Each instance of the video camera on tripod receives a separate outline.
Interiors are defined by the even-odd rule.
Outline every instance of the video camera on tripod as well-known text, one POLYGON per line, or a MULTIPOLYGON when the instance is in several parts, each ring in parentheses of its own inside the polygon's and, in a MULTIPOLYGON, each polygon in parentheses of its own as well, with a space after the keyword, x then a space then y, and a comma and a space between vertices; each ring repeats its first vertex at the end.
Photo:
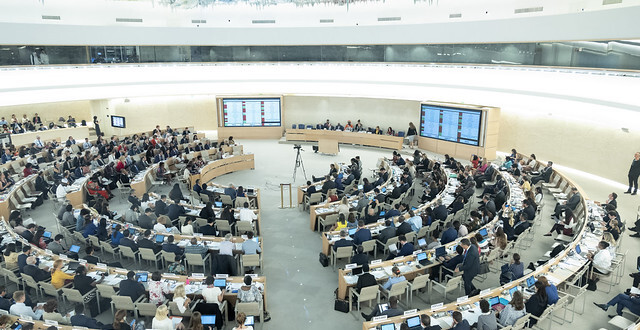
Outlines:
POLYGON ((297 149, 301 151, 303 151, 305 150, 301 148, 303 147, 299 144, 294 144, 294 149, 297 149))

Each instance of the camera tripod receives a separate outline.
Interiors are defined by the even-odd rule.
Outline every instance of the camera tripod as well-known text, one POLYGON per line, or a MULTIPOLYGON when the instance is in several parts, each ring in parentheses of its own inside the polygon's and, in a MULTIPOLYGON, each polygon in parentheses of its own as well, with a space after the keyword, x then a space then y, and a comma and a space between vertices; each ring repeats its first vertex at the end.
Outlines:
POLYGON ((297 153, 296 157, 294 170, 293 173, 293 180, 295 183, 296 174, 298 166, 299 167, 301 167, 304 175, 305 181, 307 180, 306 173, 304 166, 303 161, 301 154, 301 148, 295 148, 297 149, 297 153))

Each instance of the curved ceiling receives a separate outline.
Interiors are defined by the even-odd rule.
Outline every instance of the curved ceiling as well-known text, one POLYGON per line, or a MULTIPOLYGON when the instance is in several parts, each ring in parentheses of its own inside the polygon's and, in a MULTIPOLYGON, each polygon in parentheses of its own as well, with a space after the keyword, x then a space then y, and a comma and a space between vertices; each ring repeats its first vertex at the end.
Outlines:
POLYGON ((266 7, 253 6, 246 3, 185 9, 163 6, 153 1, 69 0, 5 0, 0 3, 0 30, 13 32, 0 34, 0 44, 69 45, 283 45, 366 44, 460 43, 549 41, 556 40, 610 40, 633 39, 640 37, 637 20, 640 15, 640 0, 582 0, 568 1, 546 0, 519 0, 515 1, 495 0, 450 0, 428 1, 401 0, 368 2, 357 2, 348 6, 319 5, 299 7, 294 4, 282 4, 266 7))

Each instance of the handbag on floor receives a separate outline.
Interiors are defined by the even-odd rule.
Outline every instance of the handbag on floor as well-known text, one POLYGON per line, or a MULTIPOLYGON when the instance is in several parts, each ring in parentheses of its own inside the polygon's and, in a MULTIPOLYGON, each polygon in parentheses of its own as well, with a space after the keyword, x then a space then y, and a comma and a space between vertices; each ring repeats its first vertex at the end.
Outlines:
POLYGON ((349 302, 346 300, 339 299, 335 299, 334 310, 339 311, 344 313, 348 313, 349 311, 349 302))
POLYGON ((319 261, 323 267, 327 267, 329 265, 329 261, 328 256, 323 253, 320 253, 319 256, 319 261))

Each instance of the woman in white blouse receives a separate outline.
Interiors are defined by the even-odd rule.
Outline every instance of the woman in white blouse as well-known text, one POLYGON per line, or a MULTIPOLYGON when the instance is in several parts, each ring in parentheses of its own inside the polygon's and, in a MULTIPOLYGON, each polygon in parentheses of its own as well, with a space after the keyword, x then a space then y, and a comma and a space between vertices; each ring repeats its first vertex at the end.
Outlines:
POLYGON ((190 216, 188 216, 184 224, 181 228, 181 231, 183 235, 194 235, 194 231, 192 223, 193 223, 193 218, 190 216))
POLYGON ((167 233, 168 231, 165 225, 168 218, 168 217, 163 215, 159 217, 158 216, 157 223, 154 225, 153 230, 155 230, 156 232, 163 233, 167 233))
POLYGON ((174 330, 173 322, 168 316, 168 310, 166 305, 161 305, 156 309, 156 314, 152 321, 152 329, 157 330, 174 330))
POLYGON ((350 206, 349 208, 349 206, 347 196, 343 197, 338 207, 338 213, 340 214, 344 214, 346 220, 347 216, 348 218, 350 206))
POLYGON ((177 286, 174 290, 174 294, 173 301, 177 306, 181 313, 184 313, 189 307, 189 305, 191 301, 191 299, 186 296, 185 286, 181 284, 177 286))

